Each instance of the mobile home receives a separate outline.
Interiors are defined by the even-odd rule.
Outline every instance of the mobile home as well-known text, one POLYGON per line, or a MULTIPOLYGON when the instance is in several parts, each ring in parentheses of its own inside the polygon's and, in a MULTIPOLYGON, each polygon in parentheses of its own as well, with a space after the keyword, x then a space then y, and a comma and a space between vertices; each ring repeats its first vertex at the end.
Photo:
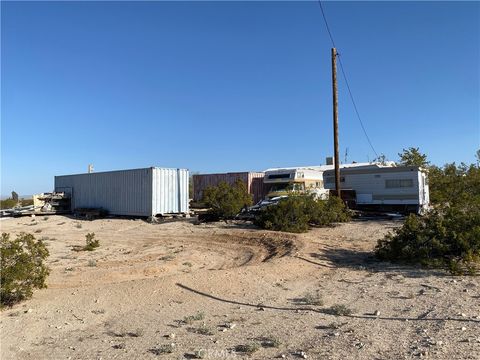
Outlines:
MULTIPOLYGON (((377 163, 364 166, 352 167, 344 167, 340 169, 340 184, 342 189, 354 190, 356 194, 356 207, 362 209, 396 210, 408 212, 420 212, 429 207, 429 190, 426 173, 421 168, 413 166, 385 166, 377 163)), ((335 177, 334 170, 328 170, 323 173, 324 186, 328 189, 335 189, 335 177)))
POLYGON ((73 175, 55 176, 55 191, 67 193, 71 200, 71 210, 82 208, 103 208, 113 215, 139 216, 144 217, 168 214, 185 213, 189 211, 188 185, 189 179, 189 172, 185 169, 172 169, 151 167, 139 169, 102 172, 86 173, 73 175))

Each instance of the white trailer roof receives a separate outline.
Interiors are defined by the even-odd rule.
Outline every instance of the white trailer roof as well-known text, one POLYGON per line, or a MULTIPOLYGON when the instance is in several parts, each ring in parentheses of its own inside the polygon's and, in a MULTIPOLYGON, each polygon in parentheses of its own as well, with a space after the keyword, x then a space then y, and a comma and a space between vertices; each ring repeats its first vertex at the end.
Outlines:
MULTIPOLYGON (((306 166, 290 167, 274 168, 270 168, 263 171, 268 172, 288 170, 308 170, 325 171, 334 169, 334 165, 321 165, 319 166, 306 166)), ((385 167, 392 167, 396 166, 396 163, 392 161, 388 161, 383 164, 378 162, 351 163, 349 164, 340 164, 340 168, 363 167, 378 167, 376 168, 385 167)))

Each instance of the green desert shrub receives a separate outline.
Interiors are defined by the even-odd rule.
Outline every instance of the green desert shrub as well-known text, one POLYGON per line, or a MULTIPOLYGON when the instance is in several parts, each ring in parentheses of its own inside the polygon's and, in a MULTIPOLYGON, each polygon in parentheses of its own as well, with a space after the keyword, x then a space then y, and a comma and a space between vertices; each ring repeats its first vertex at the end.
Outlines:
POLYGON ((279 204, 269 206, 262 210, 255 219, 255 224, 265 229, 278 231, 293 232, 299 233, 307 231, 309 228, 309 222, 310 218, 307 213, 306 197, 293 195, 281 200, 277 203, 279 204))
POLYGON ((95 239, 95 233, 87 233, 85 236, 86 240, 86 244, 84 248, 84 250, 88 251, 92 251, 96 248, 100 246, 99 240, 97 239, 95 239))
POLYGON ((430 196, 431 204, 438 205, 448 204, 455 205, 465 203, 470 197, 474 197, 480 195, 480 165, 473 164, 469 165, 462 163, 459 165, 452 163, 447 164, 442 167, 432 166, 428 168, 428 172, 430 196))
POLYGON ((343 316, 347 316, 351 315, 354 311, 346 305, 342 304, 336 304, 326 309, 325 312, 334 315, 343 316))
POLYGON ((311 218, 310 222, 312 225, 323 226, 327 226, 333 223, 340 222, 346 222, 350 220, 350 215, 344 203, 341 199, 336 196, 330 196, 328 200, 320 200, 310 199, 309 203, 314 204, 311 214, 311 218))
POLYGON ((205 313, 201 312, 198 312, 194 315, 192 315, 184 317, 183 322, 183 323, 188 324, 192 324, 196 321, 204 320, 205 318, 205 313))
POLYGON ((454 274, 478 274, 480 263, 480 149, 477 153, 477 163, 468 165, 464 163, 458 165, 452 163, 439 167, 434 165, 429 166, 425 155, 421 154, 417 148, 411 148, 400 155, 401 162, 407 165, 420 165, 425 167, 428 172, 430 198, 433 208, 423 216, 410 215, 401 227, 396 229, 378 242, 376 249, 376 256, 383 260, 411 263, 419 263, 426 266, 441 267, 448 269, 454 274))
POLYGON ((202 201, 206 206, 210 208, 210 214, 219 219, 227 219, 235 217, 244 207, 252 205, 252 196, 248 192, 247 188, 244 182, 239 179, 232 185, 230 185, 225 182, 220 182, 218 186, 207 187, 203 192, 203 196, 202 201))
POLYGON ((15 207, 18 203, 18 201, 13 199, 9 198, 10 199, 0 200, 0 208, 3 209, 9 209, 15 207))
POLYGON ((175 344, 173 343, 171 344, 169 344, 159 345, 155 347, 148 350, 151 353, 158 356, 158 355, 171 354, 175 349, 175 344))
POLYGON ((335 222, 344 222, 350 219, 348 211, 342 201, 336 197, 331 197, 327 200, 318 200, 312 195, 292 195, 279 201, 278 204, 269 206, 262 210, 255 219, 255 224, 265 229, 278 231, 293 232, 298 233, 307 231, 310 226, 327 226, 335 222))
POLYGON ((252 354, 260 350, 261 346, 259 343, 255 342, 250 342, 252 343, 238 345, 235 347, 235 351, 247 354, 252 354))
POLYGON ((418 263, 428 266, 448 268, 453 274, 478 274, 478 267, 480 260, 480 194, 466 199, 454 205, 437 207, 421 217, 416 215, 409 215, 403 225, 379 241, 376 248, 376 256, 383 260, 411 263, 418 263))
POLYGON ((1 291, 0 298, 2 306, 10 306, 20 301, 31 297, 35 288, 46 288, 45 281, 50 271, 44 263, 49 254, 47 247, 41 240, 36 240, 32 234, 20 233, 15 240, 11 240, 9 233, 3 233, 0 240, 1 264, 0 276, 1 286, 1 291))

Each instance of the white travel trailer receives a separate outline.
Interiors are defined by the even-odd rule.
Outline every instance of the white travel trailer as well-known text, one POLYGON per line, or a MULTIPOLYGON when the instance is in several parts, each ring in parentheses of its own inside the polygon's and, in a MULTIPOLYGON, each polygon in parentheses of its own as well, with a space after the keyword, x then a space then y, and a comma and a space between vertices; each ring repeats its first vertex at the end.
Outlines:
MULTIPOLYGON (((429 207, 429 190, 426 173, 421 168, 413 166, 391 166, 391 164, 384 166, 378 163, 364 166, 350 167, 344 167, 340 169, 340 181, 341 189, 348 190, 354 190, 356 194, 356 207, 361 209, 384 210, 394 210, 419 213, 429 207)), ((324 186, 328 189, 335 189, 335 177, 334 170, 328 170, 324 172, 324 186)))
POLYGON ((326 191, 323 186, 323 172, 328 166, 313 166, 311 167, 302 167, 280 168, 269 169, 265 170, 264 182, 269 188, 267 198, 273 198, 279 196, 287 195, 290 191, 301 192, 311 191, 316 193, 321 197, 325 196, 326 191))
MULTIPOLYGON (((310 192, 315 194, 321 198, 328 198, 329 191, 324 185, 324 172, 335 168, 333 164, 328 165, 295 167, 275 168, 268 169, 264 171, 264 182, 269 188, 267 196, 267 199, 287 195, 290 191, 301 192, 310 192)), ((342 167, 348 166, 351 167, 370 165, 370 163, 354 163, 352 164, 344 164, 340 166, 342 167)))

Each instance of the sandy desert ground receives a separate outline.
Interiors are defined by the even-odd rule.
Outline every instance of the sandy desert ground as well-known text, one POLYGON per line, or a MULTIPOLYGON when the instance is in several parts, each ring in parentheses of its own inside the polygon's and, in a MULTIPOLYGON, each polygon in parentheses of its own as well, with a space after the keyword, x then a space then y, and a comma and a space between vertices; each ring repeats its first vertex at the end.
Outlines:
POLYGON ((193 219, 152 225, 142 220, 110 219, 82 221, 60 216, 8 219, 0 222, 1 231, 16 234, 22 231, 35 233, 38 238, 44 238, 50 250, 48 288, 36 291, 32 299, 1 312, 1 359, 192 359, 201 356, 207 359, 271 359, 275 358, 342 359, 480 359, 480 279, 473 277, 452 277, 442 272, 376 262, 372 255, 376 241, 399 223, 390 221, 356 221, 330 228, 314 229, 307 234, 295 235, 258 230, 246 223, 220 223, 195 225, 193 219), (74 245, 83 245, 87 232, 94 232, 102 245, 91 252, 72 252, 74 245), (353 312, 348 317, 332 313, 331 306, 344 305, 353 312))

